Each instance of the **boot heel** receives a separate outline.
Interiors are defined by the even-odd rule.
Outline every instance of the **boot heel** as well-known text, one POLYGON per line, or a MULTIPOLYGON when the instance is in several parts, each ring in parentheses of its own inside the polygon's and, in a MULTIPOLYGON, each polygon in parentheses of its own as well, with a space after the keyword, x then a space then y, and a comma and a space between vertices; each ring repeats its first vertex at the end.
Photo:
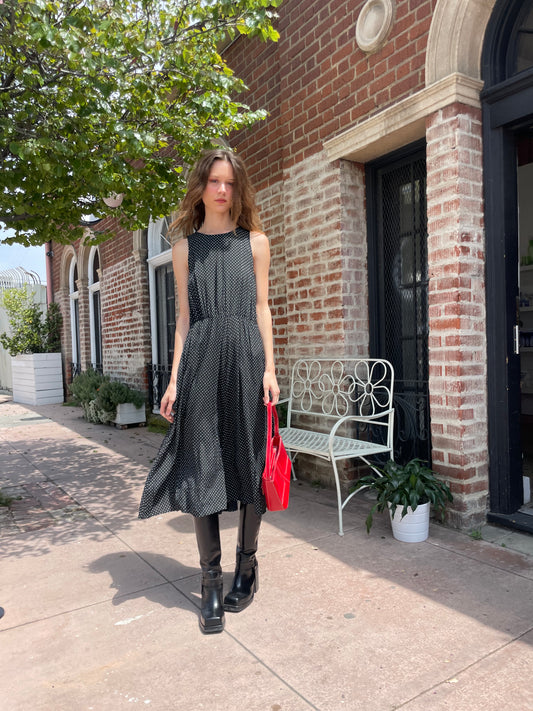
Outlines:
POLYGON ((247 608, 253 600, 255 592, 259 589, 257 560, 252 561, 246 560, 241 553, 238 560, 231 591, 224 598, 224 611, 237 613, 247 608))
POLYGON ((199 626, 203 634, 213 634, 222 632, 224 628, 223 591, 223 584, 222 571, 220 566, 221 554, 218 514, 213 514, 203 517, 194 517, 194 524, 200 558, 200 564, 202 571, 201 598, 201 608, 199 618, 199 626))
POLYGON ((223 585, 222 574, 215 571, 206 571, 202 577, 202 598, 201 609, 199 619, 199 625, 203 634, 213 634, 220 633, 224 630, 225 620, 222 596, 223 598, 223 585))
POLYGON ((253 600, 255 594, 259 589, 258 566, 256 557, 258 538, 261 521, 261 516, 256 513, 253 504, 241 504, 240 511, 238 541, 236 555, 236 567, 231 589, 224 599, 224 610, 235 613, 240 612, 250 605, 253 600))

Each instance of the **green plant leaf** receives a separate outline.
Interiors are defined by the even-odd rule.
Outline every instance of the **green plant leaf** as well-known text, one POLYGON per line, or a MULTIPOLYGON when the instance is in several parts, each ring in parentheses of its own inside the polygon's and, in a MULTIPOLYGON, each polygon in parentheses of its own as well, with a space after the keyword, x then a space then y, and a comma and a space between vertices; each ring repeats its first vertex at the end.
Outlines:
POLYGON ((51 304, 45 317, 40 305, 34 301, 35 293, 24 287, 8 289, 4 292, 1 300, 9 319, 10 333, 1 333, 0 342, 12 357, 22 354, 40 353, 51 352, 52 345, 57 353, 60 349, 59 335, 61 326, 61 315, 57 304, 51 304))
POLYGON ((406 515, 409 505, 414 511, 422 503, 430 502, 437 511, 443 515, 446 503, 452 501, 453 497, 448 485, 441 480, 421 459, 413 459, 403 465, 390 460, 379 471, 380 476, 372 474, 361 477, 351 489, 357 491, 364 487, 368 487, 376 493, 376 502, 366 520, 367 532, 372 524, 372 515, 376 510, 383 511, 390 505, 391 515, 401 506, 402 516, 406 515))

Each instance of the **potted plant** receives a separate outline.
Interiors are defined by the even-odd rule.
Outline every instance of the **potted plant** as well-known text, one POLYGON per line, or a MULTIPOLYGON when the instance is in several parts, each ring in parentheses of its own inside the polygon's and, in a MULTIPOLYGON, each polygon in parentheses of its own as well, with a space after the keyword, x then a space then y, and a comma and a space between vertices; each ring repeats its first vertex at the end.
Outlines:
POLYGON ((76 376, 68 387, 69 391, 72 396, 74 403, 82 408, 86 420, 93 422, 103 422, 94 411, 94 407, 90 406, 97 398, 99 388, 108 378, 92 368, 88 369, 76 376))
POLYGON ((103 375, 92 369, 89 369, 74 378, 69 388, 75 402, 82 407, 86 419, 91 422, 102 423, 113 423, 119 426, 125 426, 129 424, 143 424, 146 420, 144 396, 124 383, 110 380, 108 376, 103 375))
POLYGON ((100 386, 96 400, 97 407, 101 408, 103 411, 113 413, 114 417, 110 421, 119 426, 125 426, 129 424, 141 424, 146 421, 145 402, 143 395, 122 382, 111 381, 107 381, 100 386))
POLYGON ((4 333, 0 334, 0 343, 11 355, 13 397, 13 401, 33 405, 60 403, 64 400, 60 339, 62 317, 57 303, 50 303, 45 315, 39 304, 34 301, 33 294, 24 288, 12 288, 5 291, 2 297, 2 304, 9 318, 10 334, 4 333))
POLYGON ((431 505, 443 517, 446 503, 452 501, 452 495, 447 484, 438 479, 434 472, 421 460, 416 458, 403 465, 390 460, 379 470, 379 474, 375 473, 361 477, 353 488, 353 492, 368 488, 376 493, 377 498, 366 519, 366 528, 369 533, 373 522, 373 514, 377 511, 381 512, 389 508, 394 537, 399 540, 416 543, 427 539, 429 531, 429 517, 431 505))

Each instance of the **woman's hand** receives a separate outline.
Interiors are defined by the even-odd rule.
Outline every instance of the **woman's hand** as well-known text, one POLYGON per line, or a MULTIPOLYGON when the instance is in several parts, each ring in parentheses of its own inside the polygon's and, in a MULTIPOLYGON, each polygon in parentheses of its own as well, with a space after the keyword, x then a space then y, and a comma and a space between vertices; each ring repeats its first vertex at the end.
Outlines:
POLYGON ((176 385, 171 383, 167 388, 161 400, 160 407, 160 414, 168 421, 172 423, 174 419, 172 409, 176 399, 176 385))
POLYGON ((263 382, 264 394, 264 403, 266 406, 270 400, 274 406, 278 403, 280 391, 275 374, 273 371, 268 370, 264 372, 263 382))

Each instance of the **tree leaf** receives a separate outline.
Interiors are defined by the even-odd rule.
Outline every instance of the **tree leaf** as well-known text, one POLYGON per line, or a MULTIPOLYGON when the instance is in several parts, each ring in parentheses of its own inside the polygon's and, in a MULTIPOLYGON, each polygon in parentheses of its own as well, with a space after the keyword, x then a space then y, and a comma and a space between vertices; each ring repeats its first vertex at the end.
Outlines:
MULTIPOLYGON (((126 229, 145 227, 151 215, 169 214, 179 200, 185 184, 181 167, 193 163, 203 149, 213 145, 219 139, 266 117, 261 107, 250 107, 236 99, 246 88, 218 52, 218 44, 229 32, 238 33, 243 27, 248 35, 276 40, 274 3, 263 0, 195 0, 170 4, 165 0, 125 0, 119 3, 86 0, 82 3, 37 0, 9 3, 12 16, 0 13, 0 45, 3 88, 0 106, 0 133, 3 143, 0 164, 0 220, 16 232, 8 241, 39 245, 50 239, 68 244, 81 236, 80 219, 87 211, 83 201, 87 194, 95 196, 94 208, 100 217, 117 216, 126 229), (112 193, 125 193, 119 216, 102 201, 112 193)), ((113 236, 104 229, 98 240, 113 236)))

